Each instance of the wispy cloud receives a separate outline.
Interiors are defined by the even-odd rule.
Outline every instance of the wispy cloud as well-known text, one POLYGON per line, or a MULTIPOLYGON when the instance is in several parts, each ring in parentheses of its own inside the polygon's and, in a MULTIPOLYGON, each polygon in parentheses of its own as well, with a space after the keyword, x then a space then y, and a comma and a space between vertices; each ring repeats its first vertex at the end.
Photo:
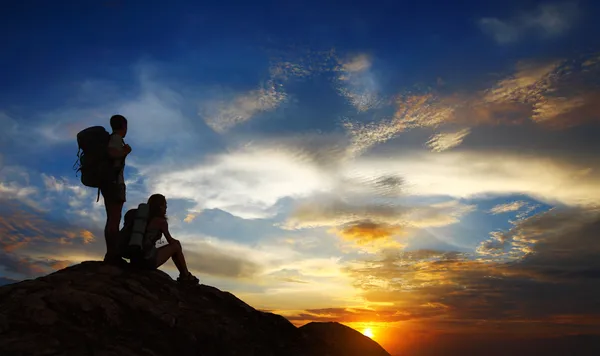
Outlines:
POLYGON ((135 66, 133 90, 125 90, 117 83, 107 84, 103 82, 87 81, 80 84, 81 90, 68 106, 61 106, 37 115, 33 131, 42 139, 34 144, 49 146, 60 145, 70 142, 75 143, 77 133, 86 127, 100 125, 110 131, 109 120, 111 116, 117 113, 124 115, 128 120, 129 129, 126 141, 131 144, 134 150, 163 148, 171 149, 189 141, 195 132, 194 117, 185 116, 183 109, 189 104, 182 94, 183 88, 174 88, 167 83, 159 81, 155 76, 155 70, 152 64, 141 62, 135 66), (156 134, 161 132, 170 134, 156 134))
POLYGON ((372 62, 371 58, 365 54, 361 54, 351 58, 347 61, 343 62, 342 65, 343 70, 350 73, 363 72, 371 68, 372 62))
POLYGON ((552 85, 556 83, 557 75, 557 70, 562 62, 553 62, 545 64, 522 62, 517 64, 516 70, 515 74, 499 81, 494 87, 488 90, 484 98, 485 102, 496 103, 509 102, 514 101, 526 103, 534 101, 549 90, 552 85))
POLYGON ((370 70, 372 65, 372 58, 365 54, 360 54, 344 61, 340 59, 339 72, 337 79, 339 83, 338 92, 348 100, 360 113, 371 109, 377 106, 381 100, 378 94, 378 86, 374 77, 370 70))
POLYGON ((270 78, 262 87, 245 93, 235 94, 229 99, 211 99, 200 104, 199 114, 212 129, 219 133, 223 133, 233 127, 250 119, 255 115, 273 110, 283 103, 286 99, 287 95, 283 89, 282 85, 270 78))
POLYGON ((527 205, 527 203, 523 201, 516 201, 514 202, 513 202, 502 204, 497 205, 492 208, 489 212, 493 214, 499 214, 509 212, 517 211, 527 205))
POLYGON ((521 12, 510 18, 504 19, 500 19, 493 17, 487 17, 479 19, 479 25, 484 32, 494 38, 495 41, 500 44, 507 44, 517 42, 531 35, 536 35, 542 38, 552 38, 563 34, 571 29, 579 16, 580 11, 577 2, 560 2, 541 4, 534 9, 527 11, 521 12))
POLYGON ((410 129, 423 127, 426 128, 435 128, 448 121, 452 116, 453 110, 452 106, 446 105, 441 103, 438 97, 432 94, 426 94, 422 95, 401 95, 395 100, 397 109, 395 113, 391 119, 387 119, 376 122, 364 124, 345 120, 344 125, 353 142, 352 151, 355 155, 360 154, 367 150, 374 145, 388 141, 396 137, 401 133, 410 129))
POLYGON ((6 166, 2 165, 2 156, 0 156, 0 199, 17 200, 33 208, 39 209, 41 206, 35 197, 39 190, 38 188, 31 184, 28 172, 22 168, 17 166, 6 166))
POLYGON ((433 135, 427 143, 431 150, 435 152, 440 152, 445 151, 458 146, 463 142, 464 138, 470 134, 470 128, 466 128, 458 131, 450 132, 446 132, 440 133, 433 135))
POLYGON ((464 139, 473 128, 484 125, 504 125, 525 124, 532 121, 538 124, 550 127, 570 127, 597 120, 597 116, 593 114, 598 108, 599 91, 592 85, 586 84, 591 77, 598 78, 600 66, 593 63, 583 67, 584 60, 576 60, 577 66, 564 60, 554 60, 538 62, 522 61, 517 63, 513 73, 498 80, 490 87, 469 93, 441 94, 431 91, 420 94, 399 94, 394 101, 396 108, 393 116, 370 122, 348 119, 344 119, 342 123, 352 143, 348 150, 350 156, 359 156, 375 146, 395 139, 406 132, 419 128, 434 129, 457 125, 470 128, 452 132, 436 134, 426 143, 435 151, 441 151, 453 147, 464 139))

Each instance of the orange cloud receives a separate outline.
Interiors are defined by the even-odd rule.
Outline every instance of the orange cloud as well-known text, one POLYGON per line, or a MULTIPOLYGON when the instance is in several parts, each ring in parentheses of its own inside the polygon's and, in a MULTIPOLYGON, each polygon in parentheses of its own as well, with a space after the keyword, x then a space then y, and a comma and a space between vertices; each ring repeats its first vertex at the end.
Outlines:
POLYGON ((378 223, 371 221, 357 221, 340 227, 335 230, 338 235, 348 240, 353 240, 360 244, 368 243, 374 240, 385 239, 402 234, 403 230, 401 226, 387 224, 385 223, 378 223))
POLYGON ((198 216, 195 214, 190 213, 184 218, 184 222, 189 223, 190 223, 198 216))
POLYGON ((95 239, 95 237, 91 231, 83 229, 85 230, 81 230, 80 235, 80 236, 85 244, 87 244, 93 242, 95 239))

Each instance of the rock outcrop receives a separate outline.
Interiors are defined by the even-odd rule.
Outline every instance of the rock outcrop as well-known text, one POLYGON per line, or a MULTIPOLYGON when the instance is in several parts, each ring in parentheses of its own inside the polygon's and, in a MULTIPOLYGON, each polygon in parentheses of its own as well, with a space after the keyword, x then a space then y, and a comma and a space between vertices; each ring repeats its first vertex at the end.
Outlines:
POLYGON ((93 355, 97 356, 138 355, 200 355, 204 356, 221 355, 286 355, 350 356, 389 355, 376 342, 345 326, 335 323, 311 323, 298 329, 282 316, 256 310, 231 294, 206 285, 182 287, 163 271, 141 271, 130 268, 121 268, 98 262, 85 262, 33 280, 28 280, 0 287, 0 355, 93 355))
POLYGON ((9 278, 4 277, 0 277, 0 286, 1 286, 14 283, 19 281, 17 281, 9 278))

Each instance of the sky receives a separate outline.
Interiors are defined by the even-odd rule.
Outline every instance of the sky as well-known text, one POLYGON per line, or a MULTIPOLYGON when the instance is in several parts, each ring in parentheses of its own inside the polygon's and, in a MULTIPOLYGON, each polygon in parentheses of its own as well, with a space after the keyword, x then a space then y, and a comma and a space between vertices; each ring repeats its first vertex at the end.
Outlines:
MULTIPOLYGON (((86 260, 100 260, 104 254, 104 208, 94 189, 83 186, 73 170, 77 152, 76 133, 94 124, 109 128, 109 116, 120 113, 129 119, 129 131, 125 140, 133 149, 126 166, 127 197, 124 212, 159 192, 167 197, 171 233, 182 243, 189 266, 202 282, 231 292, 257 309, 275 311, 299 326, 311 321, 337 321, 362 331, 370 329, 374 338, 392 354, 439 354, 439 350, 481 352, 503 345, 524 352, 529 341, 551 346, 596 339, 600 333, 600 205, 600 125, 600 4, 593 1, 432 1, 281 2, 103 1, 9 1, 0 14, 0 126, 0 277, 4 282, 34 278, 86 260)), ((175 277, 178 273, 171 261, 160 268, 175 277)))

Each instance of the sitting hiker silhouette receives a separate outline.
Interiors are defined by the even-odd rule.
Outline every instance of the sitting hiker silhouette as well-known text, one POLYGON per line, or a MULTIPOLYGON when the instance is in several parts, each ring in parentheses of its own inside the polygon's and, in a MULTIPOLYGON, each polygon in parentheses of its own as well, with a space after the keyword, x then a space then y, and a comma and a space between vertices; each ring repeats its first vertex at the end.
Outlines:
POLYGON ((136 209, 132 209, 127 212, 124 217, 124 226, 121 232, 120 249, 124 257, 129 258, 133 266, 149 270, 157 269, 171 258, 180 273, 178 281, 184 283, 198 284, 199 280, 189 272, 183 253, 181 243, 172 237, 169 231, 167 217, 166 218, 167 203, 166 198, 160 194, 153 194, 148 200, 147 204, 142 204, 136 209), (156 243, 164 235, 168 243, 168 245, 157 248, 156 243), (136 222, 143 228, 137 229, 136 222), (136 241, 136 233, 140 235, 136 241), (135 248, 139 246, 139 250, 135 248))

